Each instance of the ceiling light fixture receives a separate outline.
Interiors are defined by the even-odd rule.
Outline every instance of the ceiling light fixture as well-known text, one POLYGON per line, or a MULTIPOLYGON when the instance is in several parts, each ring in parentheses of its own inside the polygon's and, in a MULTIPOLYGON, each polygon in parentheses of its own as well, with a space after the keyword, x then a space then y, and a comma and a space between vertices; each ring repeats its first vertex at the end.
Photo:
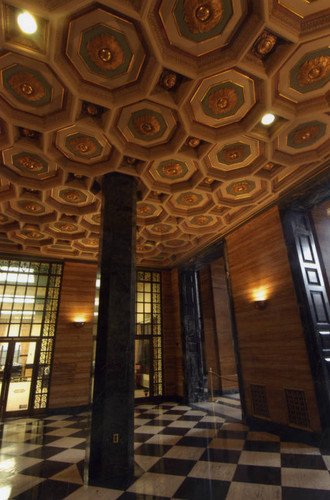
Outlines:
POLYGON ((261 123, 264 125, 269 125, 273 123, 275 119, 275 115, 271 113, 264 114, 261 120, 261 123))
POLYGON ((20 28, 24 33, 28 34, 32 34, 36 32, 37 28, 37 24, 35 19, 30 13, 26 12, 23 12, 17 16, 17 21, 20 28))

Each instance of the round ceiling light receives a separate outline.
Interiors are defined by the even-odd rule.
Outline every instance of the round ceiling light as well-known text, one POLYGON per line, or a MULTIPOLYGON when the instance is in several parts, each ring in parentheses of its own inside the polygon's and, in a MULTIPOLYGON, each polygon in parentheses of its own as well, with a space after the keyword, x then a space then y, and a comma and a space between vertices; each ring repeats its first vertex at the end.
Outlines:
POLYGON ((24 33, 28 34, 32 34, 36 32, 37 28, 37 24, 35 19, 31 14, 27 12, 23 12, 17 16, 17 21, 20 28, 24 33))
POLYGON ((275 119, 275 115, 271 113, 264 114, 261 120, 261 123, 264 125, 269 125, 273 123, 275 119))

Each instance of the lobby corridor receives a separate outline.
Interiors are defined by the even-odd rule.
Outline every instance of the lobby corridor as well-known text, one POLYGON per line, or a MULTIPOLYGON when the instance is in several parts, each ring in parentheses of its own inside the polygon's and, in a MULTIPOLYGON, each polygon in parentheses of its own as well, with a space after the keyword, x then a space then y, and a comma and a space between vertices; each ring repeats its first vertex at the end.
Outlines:
POLYGON ((76 415, 55 415, 44 418, 24 418, 8 420, 0 425, 1 450, 0 459, 0 500, 14 499, 21 500, 92 500, 96 499, 109 500, 160 500, 164 499, 211 500, 330 500, 330 454, 322 453, 320 449, 304 444, 292 442, 284 442, 275 434, 251 431, 236 418, 240 407, 236 398, 223 396, 218 403, 202 403, 203 407, 185 406, 174 403, 136 405, 135 411, 135 447, 136 477, 126 491, 88 486, 83 485, 84 464, 88 421, 89 416, 87 412, 76 415), (226 415, 234 409, 235 416, 226 415))

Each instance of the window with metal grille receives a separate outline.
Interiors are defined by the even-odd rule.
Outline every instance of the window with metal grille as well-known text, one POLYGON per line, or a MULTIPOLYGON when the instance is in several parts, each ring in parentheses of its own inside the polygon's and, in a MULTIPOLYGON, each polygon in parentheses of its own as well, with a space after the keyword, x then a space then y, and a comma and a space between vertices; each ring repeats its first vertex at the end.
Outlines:
POLYGON ((30 339, 37 342, 37 351, 38 355, 35 360, 37 364, 35 383, 33 389, 33 409, 47 408, 49 385, 49 380, 59 300, 62 275, 62 264, 47 262, 23 261, 7 259, 0 259, 0 340, 19 339, 25 340, 30 339))
POLYGON ((137 271, 136 298, 136 328, 135 351, 135 397, 151 397, 163 395, 162 353, 162 324, 161 291, 161 273, 152 271, 137 271))

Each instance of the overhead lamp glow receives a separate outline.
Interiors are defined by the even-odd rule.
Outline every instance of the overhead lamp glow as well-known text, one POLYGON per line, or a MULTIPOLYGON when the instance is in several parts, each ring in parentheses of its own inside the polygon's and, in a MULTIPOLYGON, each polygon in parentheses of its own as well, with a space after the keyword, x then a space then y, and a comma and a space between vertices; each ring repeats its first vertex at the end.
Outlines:
POLYGON ((262 117, 261 122, 264 125, 269 125, 273 123, 275 119, 275 115, 271 113, 267 113, 262 117))
POLYGON ((37 28, 37 24, 35 19, 31 14, 27 12, 22 12, 24 13, 19 14, 17 18, 17 21, 20 28, 24 33, 28 34, 32 34, 36 32, 37 28))

